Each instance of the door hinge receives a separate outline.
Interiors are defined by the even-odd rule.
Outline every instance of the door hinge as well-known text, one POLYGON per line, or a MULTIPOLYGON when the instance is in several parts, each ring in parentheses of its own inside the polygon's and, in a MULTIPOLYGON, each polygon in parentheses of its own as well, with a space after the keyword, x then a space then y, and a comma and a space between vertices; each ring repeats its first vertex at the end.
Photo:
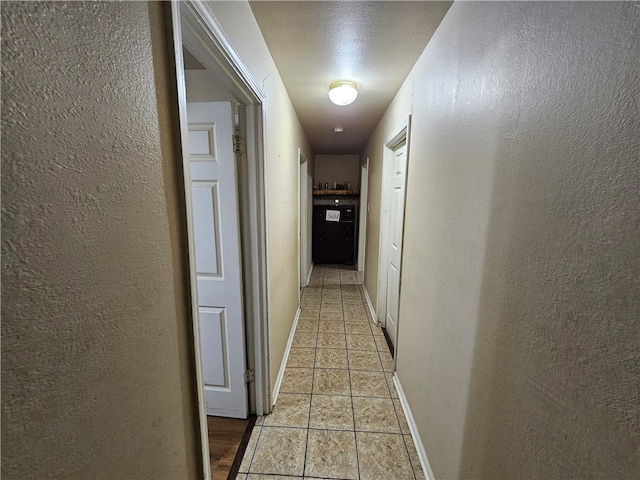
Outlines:
POLYGON ((256 381, 255 380, 255 373, 253 369, 250 369, 245 372, 244 377, 245 384, 256 381))
POLYGON ((234 135, 234 153, 241 154, 242 154, 246 153, 246 139, 243 137, 239 135, 234 135))

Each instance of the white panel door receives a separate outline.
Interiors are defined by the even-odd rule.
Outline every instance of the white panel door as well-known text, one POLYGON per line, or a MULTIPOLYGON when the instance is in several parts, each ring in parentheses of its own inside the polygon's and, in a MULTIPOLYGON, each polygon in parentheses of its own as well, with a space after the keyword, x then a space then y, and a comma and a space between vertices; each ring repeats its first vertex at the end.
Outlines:
POLYGON ((394 346, 396 345, 400 282, 404 217, 406 163, 406 142, 404 142, 393 151, 393 168, 390 213, 388 256, 386 309, 385 319, 387 332, 394 346))
POLYGON ((247 390, 245 379, 246 365, 240 252, 236 169, 233 148, 233 114, 231 102, 187 103, 189 138, 189 172, 191 183, 191 205, 197 286, 198 316, 202 365, 207 415, 246 418, 248 413, 247 390))

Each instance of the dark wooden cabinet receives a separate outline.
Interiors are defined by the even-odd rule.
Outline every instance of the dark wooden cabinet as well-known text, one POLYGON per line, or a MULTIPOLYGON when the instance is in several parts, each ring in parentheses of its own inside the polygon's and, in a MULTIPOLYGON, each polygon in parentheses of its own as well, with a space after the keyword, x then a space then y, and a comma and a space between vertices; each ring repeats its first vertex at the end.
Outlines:
POLYGON ((357 214, 357 208, 352 206, 314 205, 313 226, 312 254, 314 263, 331 263, 354 264, 356 260, 357 214), (335 217, 339 220, 327 220, 335 217))

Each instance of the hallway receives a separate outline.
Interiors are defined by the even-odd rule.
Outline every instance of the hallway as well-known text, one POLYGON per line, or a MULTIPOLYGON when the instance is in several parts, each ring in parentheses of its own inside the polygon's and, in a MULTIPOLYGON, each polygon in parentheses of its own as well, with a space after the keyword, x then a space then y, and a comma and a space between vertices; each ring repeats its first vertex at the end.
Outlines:
POLYGON ((372 323, 367 310, 362 289, 362 273, 344 268, 315 267, 308 287, 304 289, 301 304, 302 308, 277 403, 271 415, 259 418, 250 440, 237 478, 241 480, 288 478, 374 479, 424 479, 413 442, 392 379, 393 361, 381 329, 372 323))

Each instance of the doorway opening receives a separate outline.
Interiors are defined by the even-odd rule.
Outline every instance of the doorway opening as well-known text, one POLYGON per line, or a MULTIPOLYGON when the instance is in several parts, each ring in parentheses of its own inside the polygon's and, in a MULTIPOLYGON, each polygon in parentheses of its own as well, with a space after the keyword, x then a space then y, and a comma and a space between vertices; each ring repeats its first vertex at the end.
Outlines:
POLYGON ((369 158, 367 158, 360 166, 361 170, 360 175, 360 190, 359 221, 357 270, 360 272, 364 272, 365 260, 366 236, 366 229, 369 206, 368 201, 368 184, 369 162, 369 158))
POLYGON ((311 231, 312 205, 313 178, 308 159, 302 152, 301 148, 298 148, 299 180, 298 184, 299 202, 299 215, 298 219, 299 249, 300 254, 299 263, 300 286, 299 291, 301 294, 303 288, 307 286, 309 282, 312 270, 311 253, 311 231))
POLYGON ((211 478, 210 452, 208 437, 207 414, 245 418, 250 414, 263 415, 270 412, 269 370, 268 359, 264 184, 263 95, 208 8, 199 2, 173 1, 167 7, 167 23, 175 66, 181 158, 183 168, 193 329, 193 346, 202 462, 205 479, 211 478))

